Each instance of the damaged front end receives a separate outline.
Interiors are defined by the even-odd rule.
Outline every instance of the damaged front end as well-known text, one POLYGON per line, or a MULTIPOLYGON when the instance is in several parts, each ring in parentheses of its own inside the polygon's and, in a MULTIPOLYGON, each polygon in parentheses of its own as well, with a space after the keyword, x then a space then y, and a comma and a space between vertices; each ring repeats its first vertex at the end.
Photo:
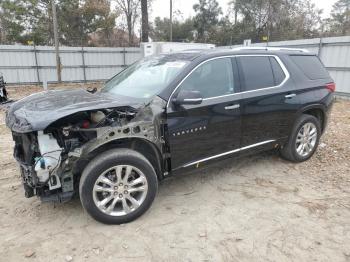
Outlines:
MULTIPOLYGON (((155 169, 162 175, 165 171, 167 150, 164 139, 165 125, 164 117, 165 101, 157 96, 146 104, 133 107, 129 105, 115 105, 111 103, 105 108, 95 101, 90 101, 89 105, 80 104, 80 108, 69 104, 56 109, 51 108, 52 103, 46 108, 41 107, 42 111, 49 110, 56 110, 56 114, 51 119, 45 123, 41 120, 34 121, 33 114, 39 116, 38 110, 26 110, 22 100, 12 106, 7 114, 6 124, 12 129, 13 139, 15 143, 14 156, 20 166, 26 197, 38 196, 44 201, 53 201, 64 202, 69 200, 78 192, 80 176, 86 165, 99 153, 114 147, 132 147, 138 144, 144 144, 153 150, 151 162, 158 165, 155 169)), ((31 98, 30 103, 34 100, 40 104, 43 94, 31 98)), ((47 118, 47 112, 43 118, 47 118)))
POLYGON ((55 195, 57 201, 63 202, 73 196, 73 190, 72 186, 68 186, 68 180, 64 178, 63 174, 65 169, 62 156, 64 156, 64 149, 59 146, 55 137, 50 133, 46 134, 42 131, 37 132, 23 133, 12 132, 13 138, 15 142, 14 156, 19 164, 26 197, 30 197, 37 195, 42 197, 55 195))

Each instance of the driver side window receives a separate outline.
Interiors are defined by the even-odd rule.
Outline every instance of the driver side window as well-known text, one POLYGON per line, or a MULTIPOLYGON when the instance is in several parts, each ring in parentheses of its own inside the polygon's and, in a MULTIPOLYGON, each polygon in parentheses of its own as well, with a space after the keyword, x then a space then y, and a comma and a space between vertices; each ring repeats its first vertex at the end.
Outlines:
POLYGON ((207 98, 219 96, 226 95, 234 93, 234 83, 232 66, 231 62, 231 58, 218 58, 204 63, 194 70, 183 82, 180 87, 181 90, 194 91, 199 91, 203 98, 207 98))

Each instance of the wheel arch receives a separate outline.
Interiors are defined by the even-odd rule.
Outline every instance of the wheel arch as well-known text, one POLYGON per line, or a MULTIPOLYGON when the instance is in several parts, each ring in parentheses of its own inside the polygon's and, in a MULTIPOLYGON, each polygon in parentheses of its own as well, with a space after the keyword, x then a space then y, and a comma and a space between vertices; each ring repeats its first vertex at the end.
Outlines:
POLYGON ((108 150, 118 148, 126 148, 134 150, 141 154, 150 162, 154 169, 156 173, 159 180, 163 180, 163 166, 162 155, 159 150, 155 144, 145 139, 132 137, 130 138, 121 138, 113 140, 99 146, 99 147, 95 148, 91 151, 84 157, 76 162, 72 172, 77 175, 81 175, 83 171, 89 162, 98 155, 108 150))
POLYGON ((326 123, 326 109, 324 105, 320 104, 313 104, 302 108, 302 109, 299 110, 298 116, 305 114, 311 115, 315 117, 320 121, 322 133, 324 132, 326 123))

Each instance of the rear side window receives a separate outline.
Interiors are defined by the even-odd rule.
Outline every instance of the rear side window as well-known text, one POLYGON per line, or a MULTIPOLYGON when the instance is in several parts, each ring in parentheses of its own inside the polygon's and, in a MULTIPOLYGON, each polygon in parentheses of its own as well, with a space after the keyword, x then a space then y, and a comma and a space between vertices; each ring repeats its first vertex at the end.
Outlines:
POLYGON ((238 58, 241 68, 243 75, 244 80, 243 91, 249 91, 269 87, 275 86, 275 83, 272 69, 270 61, 268 56, 243 56, 238 58))
POLYGON ((274 78, 275 85, 280 85, 282 83, 286 76, 280 65, 274 57, 270 57, 270 62, 272 67, 274 78))
POLYGON ((326 70, 317 56, 293 55, 291 56, 290 56, 292 61, 296 64, 307 77, 312 80, 319 79, 328 78, 329 76, 328 72, 326 70))

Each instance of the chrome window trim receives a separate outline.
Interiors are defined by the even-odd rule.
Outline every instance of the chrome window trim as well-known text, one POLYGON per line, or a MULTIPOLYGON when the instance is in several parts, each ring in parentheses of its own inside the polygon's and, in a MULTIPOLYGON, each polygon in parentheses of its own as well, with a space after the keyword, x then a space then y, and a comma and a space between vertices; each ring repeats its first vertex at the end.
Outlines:
POLYGON ((187 98, 183 100, 185 101, 192 102, 196 102, 204 100, 201 98, 187 98))
POLYGON ((203 61, 191 70, 181 81, 175 88, 171 94, 167 103, 167 109, 174 94, 183 82, 199 67, 205 63, 206 63, 213 60, 224 58, 245 57, 249 56, 260 57, 274 57, 282 69, 285 75, 284 79, 279 85, 268 87, 252 90, 239 92, 230 94, 212 97, 207 98, 203 98, 203 101, 214 99, 231 96, 242 95, 242 94, 255 92, 263 90, 267 90, 275 88, 278 88, 282 86, 289 80, 290 76, 289 72, 282 61, 281 60, 277 55, 267 54, 244 54, 240 55, 230 55, 220 56, 208 59, 204 61, 203 61))
POLYGON ((219 157, 231 154, 255 147, 270 143, 276 141, 274 140, 267 140, 254 144, 250 145, 240 148, 229 151, 219 154, 202 159, 195 161, 189 163, 182 166, 181 167, 183 168, 198 164, 199 163, 207 161, 212 159, 219 158, 219 157))

